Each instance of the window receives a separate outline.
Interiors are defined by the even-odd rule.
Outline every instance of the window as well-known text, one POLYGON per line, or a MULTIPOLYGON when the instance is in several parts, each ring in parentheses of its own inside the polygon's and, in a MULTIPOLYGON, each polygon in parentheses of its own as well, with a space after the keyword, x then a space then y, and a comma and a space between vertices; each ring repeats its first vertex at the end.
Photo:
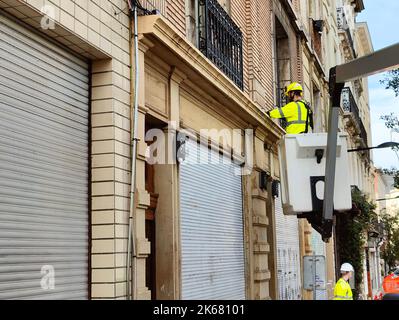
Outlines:
POLYGON ((230 7, 230 0, 188 0, 186 3, 186 16, 187 38, 191 42, 210 60, 223 72, 242 90, 243 88, 243 70, 242 33, 238 26, 234 22, 229 15, 230 7))
POLYGON ((288 35, 280 21, 276 17, 275 22, 275 35, 276 57, 276 64, 277 86, 277 105, 281 106, 285 105, 286 101, 285 92, 285 87, 289 85, 292 81, 291 66, 291 57, 289 40, 288 35))
POLYGON ((313 92, 313 103, 314 117, 315 115, 314 124, 314 132, 317 133, 323 132, 323 131, 326 127, 324 115, 321 105, 321 94, 319 89, 314 85, 313 92))
POLYGON ((322 36, 323 32, 324 22, 323 20, 313 20, 312 23, 313 23, 312 34, 312 46, 321 62, 323 57, 323 55, 322 54, 324 50, 322 43, 322 36))
MULTIPOLYGON (((200 6, 205 0, 185 0, 186 10, 186 31, 188 40, 192 43, 199 47, 198 36, 198 30, 200 22, 201 14, 200 10, 200 6)), ((231 13, 231 0, 217 0, 217 1, 227 14, 230 15, 231 13)))

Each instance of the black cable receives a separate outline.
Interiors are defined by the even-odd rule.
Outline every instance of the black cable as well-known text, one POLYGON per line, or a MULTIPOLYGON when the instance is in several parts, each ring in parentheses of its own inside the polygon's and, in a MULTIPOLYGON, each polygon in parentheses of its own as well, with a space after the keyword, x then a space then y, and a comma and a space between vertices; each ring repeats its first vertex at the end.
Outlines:
MULTIPOLYGON (((152 11, 147 9, 142 6, 139 0, 133 0, 133 6, 131 3, 131 11, 133 7, 136 7, 144 12, 145 15, 149 15, 153 14, 155 10, 152 11)), ((132 0, 128 0, 130 1, 132 0)))
MULTIPOLYGON (((115 6, 113 3, 112 5, 114 12, 115 17, 117 15, 118 15, 126 9, 126 5, 125 7, 121 9, 117 8, 119 10, 118 13, 116 9, 115 11, 115 6)), ((128 0, 129 5, 130 4, 130 0, 128 0)))
POLYGON ((129 11, 132 11, 133 10, 133 6, 132 5, 131 0, 127 0, 129 9, 129 11))

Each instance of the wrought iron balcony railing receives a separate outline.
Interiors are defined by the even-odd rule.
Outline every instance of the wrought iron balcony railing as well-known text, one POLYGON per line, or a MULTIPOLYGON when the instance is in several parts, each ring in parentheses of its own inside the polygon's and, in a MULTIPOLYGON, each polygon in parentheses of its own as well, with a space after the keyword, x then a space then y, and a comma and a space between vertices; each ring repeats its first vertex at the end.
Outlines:
POLYGON ((209 59, 224 73, 243 91, 243 52, 242 48, 243 36, 241 31, 228 14, 218 2, 217 0, 199 0, 199 18, 198 16, 199 47, 200 51, 209 59))
POLYGON ((348 40, 349 45, 355 59, 357 56, 352 35, 350 31, 349 25, 343 7, 339 7, 338 9, 337 7, 337 20, 338 30, 345 33, 348 40))
POLYGON ((349 87, 345 87, 342 91, 342 105, 344 112, 348 112, 351 113, 359 128, 360 132, 360 137, 363 141, 365 146, 368 147, 368 141, 367 132, 365 128, 362 120, 360 116, 360 112, 357 104, 354 98, 351 90, 349 87))

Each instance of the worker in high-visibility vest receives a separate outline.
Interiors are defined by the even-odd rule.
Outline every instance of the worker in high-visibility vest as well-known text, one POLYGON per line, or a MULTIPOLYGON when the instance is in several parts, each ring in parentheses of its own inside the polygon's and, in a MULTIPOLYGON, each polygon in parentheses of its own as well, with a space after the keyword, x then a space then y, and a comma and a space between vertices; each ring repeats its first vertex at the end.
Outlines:
POLYGON ((334 300, 353 300, 353 296, 351 288, 348 282, 349 280, 353 275, 354 269, 352 265, 348 263, 343 263, 340 270, 341 274, 341 278, 338 280, 334 289, 334 300))
POLYGON ((303 99, 303 88, 299 83, 295 82, 289 85, 286 89, 285 93, 289 100, 289 103, 284 106, 285 107, 276 108, 266 113, 272 118, 281 119, 285 119, 287 122, 286 132, 289 134, 297 134, 306 133, 310 132, 310 129, 313 129, 313 115, 312 111, 310 107, 303 99))

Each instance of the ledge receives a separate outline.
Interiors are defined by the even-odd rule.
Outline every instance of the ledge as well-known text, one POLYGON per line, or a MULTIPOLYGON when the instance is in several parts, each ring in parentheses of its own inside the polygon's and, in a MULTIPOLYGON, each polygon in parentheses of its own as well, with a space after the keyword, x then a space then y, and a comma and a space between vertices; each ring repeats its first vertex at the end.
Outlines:
POLYGON ((269 281, 271 278, 271 272, 269 270, 265 269, 266 270, 256 270, 254 274, 254 281, 259 282, 269 281))
POLYGON ((254 215, 252 217, 252 222, 254 226, 264 227, 268 227, 269 225, 269 221, 268 217, 264 216, 254 215))

